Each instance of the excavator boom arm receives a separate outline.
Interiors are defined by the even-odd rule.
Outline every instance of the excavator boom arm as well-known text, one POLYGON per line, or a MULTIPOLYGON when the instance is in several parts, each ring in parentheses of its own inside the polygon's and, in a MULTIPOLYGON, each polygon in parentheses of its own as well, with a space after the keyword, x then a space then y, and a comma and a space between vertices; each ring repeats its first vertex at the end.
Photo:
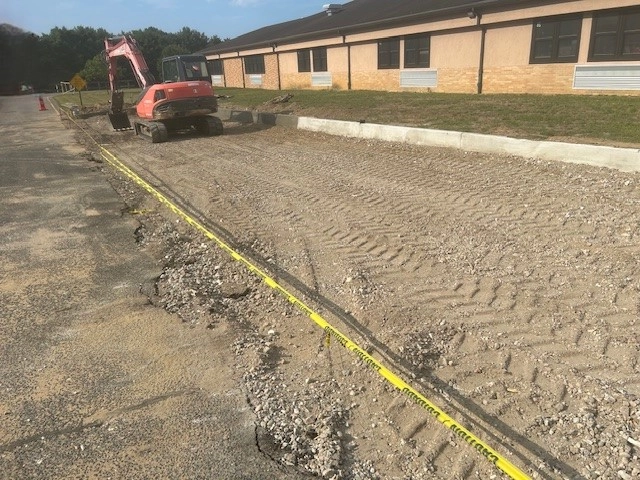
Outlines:
POLYGON ((105 39, 105 48, 106 58, 108 65, 108 73, 110 85, 110 89, 112 92, 117 90, 117 58, 123 56, 130 62, 132 69, 141 88, 147 88, 151 85, 155 84, 155 78, 151 73, 139 47, 136 41, 131 37, 126 35, 121 37, 105 39))
POLYGON ((127 115, 123 108, 124 104, 124 92, 118 90, 117 85, 117 57, 124 57, 128 60, 134 73, 139 86, 144 89, 148 88, 155 83, 155 79, 149 70, 148 66, 136 41, 130 36, 125 35, 121 37, 111 38, 105 39, 105 54, 108 67, 108 73, 110 88, 110 100, 109 117, 113 127, 117 130, 128 129, 132 127, 127 115))

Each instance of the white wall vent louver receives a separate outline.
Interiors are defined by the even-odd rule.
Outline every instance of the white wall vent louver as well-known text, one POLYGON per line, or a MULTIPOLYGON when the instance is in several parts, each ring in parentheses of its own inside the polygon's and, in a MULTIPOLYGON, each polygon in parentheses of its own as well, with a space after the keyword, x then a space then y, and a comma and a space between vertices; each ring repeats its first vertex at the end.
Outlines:
POLYGON ((626 64, 613 65, 609 64, 601 65, 588 65, 575 65, 573 88, 578 89, 613 90, 640 90, 640 65, 626 64))

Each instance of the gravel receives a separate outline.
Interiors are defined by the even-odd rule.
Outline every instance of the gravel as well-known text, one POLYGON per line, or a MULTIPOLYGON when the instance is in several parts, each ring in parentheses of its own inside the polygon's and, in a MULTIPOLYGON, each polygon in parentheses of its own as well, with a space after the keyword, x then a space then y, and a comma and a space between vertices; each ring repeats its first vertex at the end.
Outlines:
MULTIPOLYGON (((531 441, 524 463, 531 478, 640 478, 640 402, 633 384, 601 372, 596 361, 582 372, 580 362, 570 362, 573 353, 602 357, 603 344, 614 350, 621 336, 635 332, 607 332, 598 316, 610 310, 592 308, 591 303, 637 312, 637 275, 619 262, 611 245, 633 249, 632 236, 618 236, 615 226, 637 208, 629 177, 612 173, 584 172, 575 166, 557 166, 533 160, 507 159, 508 167, 534 177, 545 175, 545 183, 535 183, 542 199, 550 197, 547 209, 528 210, 532 194, 505 219, 478 215, 480 225, 446 219, 433 219, 445 224, 441 232, 429 230, 426 240, 435 257, 434 270, 443 264, 465 281, 452 287, 434 281, 417 300, 437 298, 437 320, 415 323, 430 313, 388 307, 403 323, 384 315, 374 336, 405 360, 420 388, 460 413, 479 405, 489 419, 500 419, 511 434, 520 435, 521 447, 531 441), (583 230, 575 246, 543 235, 523 247, 511 241, 542 214, 541 225, 555 228, 574 222, 583 230), (529 320, 521 339, 509 323, 485 324, 482 310, 465 309, 465 299, 510 319, 515 294, 521 300, 517 311, 525 317, 527 308, 541 312, 529 320), (583 188, 586 208, 577 207, 572 195, 556 200, 555 195, 583 188), (537 335, 567 350, 536 348, 537 335), (553 319, 561 316, 579 326, 567 328, 553 319), (576 299, 576 283, 594 277, 594 285, 580 284, 576 299), (620 202, 601 200, 615 194, 621 189, 620 202), (530 250, 538 263, 525 262, 530 250), (528 288, 543 282, 545 289, 528 288), (477 243, 463 243, 469 237, 477 243)), ((257 446, 276 461, 322 478, 499 478, 501 474, 445 428, 427 422, 426 415, 347 353, 338 347, 322 348, 322 334, 310 321, 241 266, 191 231, 185 223, 146 213, 137 235, 141 247, 157 249, 164 268, 150 299, 194 328, 228 326, 238 332, 235 346, 238 375, 255 416, 257 446)), ((342 283, 321 284, 325 292, 333 288, 353 301, 347 308, 372 316, 380 298, 391 298, 394 292, 367 269, 358 267, 341 272, 342 283)), ((254 238, 244 238, 242 248, 283 267, 295 267, 296 261, 277 255, 278 248, 254 238)), ((138 210, 144 201, 127 182, 119 182, 123 197, 138 210)), ((513 458, 505 447, 519 440, 500 437, 493 447, 513 458)), ((637 372, 637 367, 621 355, 601 365, 615 366, 618 361, 637 372)), ((313 269, 308 275, 311 285, 316 277, 313 269)), ((481 210, 482 198, 472 206, 481 210)))

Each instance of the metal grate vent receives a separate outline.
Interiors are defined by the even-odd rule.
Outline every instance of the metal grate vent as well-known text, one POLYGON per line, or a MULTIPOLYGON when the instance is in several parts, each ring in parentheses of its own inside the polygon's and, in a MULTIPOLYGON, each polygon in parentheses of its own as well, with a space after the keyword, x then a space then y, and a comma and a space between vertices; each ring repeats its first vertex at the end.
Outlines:
POLYGON ((261 86, 263 83, 263 75, 261 74, 250 74, 249 76, 249 80, 252 85, 261 86))
POLYGON ((615 90, 640 90, 640 65, 575 65, 573 88, 578 89, 615 90))
POLYGON ((332 74, 327 72, 320 72, 318 73, 312 73, 311 78, 311 82, 312 86, 321 87, 332 87, 332 74))
POLYGON ((400 72, 400 87, 405 88, 417 88, 437 87, 437 70, 433 69, 434 70, 420 70, 422 71, 405 70, 400 72))

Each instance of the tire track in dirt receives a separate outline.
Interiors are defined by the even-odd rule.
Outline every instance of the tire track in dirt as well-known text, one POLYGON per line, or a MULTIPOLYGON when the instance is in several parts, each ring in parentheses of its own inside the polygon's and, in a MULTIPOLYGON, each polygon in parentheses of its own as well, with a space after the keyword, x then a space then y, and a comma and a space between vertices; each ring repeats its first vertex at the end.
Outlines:
MULTIPOLYGON (((638 312, 637 291, 627 287, 637 280, 638 248, 631 243, 639 228, 632 219, 638 202, 637 191, 622 187, 628 176, 574 166, 548 165, 517 159, 468 156, 448 151, 352 141, 277 129, 215 140, 225 155, 210 156, 189 148, 190 160, 164 166, 165 181, 191 200, 197 209, 224 219, 224 226, 240 238, 253 236, 273 245, 285 266, 304 258, 329 294, 339 292, 350 269, 365 271, 371 283, 387 285, 393 299, 407 305, 413 317, 444 320, 465 336, 447 355, 457 361, 437 370, 437 376, 476 399, 495 389, 488 378, 498 378, 503 385, 514 385, 504 398, 491 398, 485 408, 490 415, 511 418, 525 430, 540 413, 528 400, 532 392, 558 403, 567 400, 567 386, 587 377, 610 379, 612 371, 626 385, 637 389, 637 343, 623 333, 635 325, 638 312), (604 176, 628 197, 622 202, 606 190, 590 191, 583 186, 601 182, 604 176), (222 193, 203 199, 203 181, 211 176, 222 185, 222 193), (484 381, 478 381, 477 365, 484 365, 484 381), (582 203, 594 205, 594 212, 585 212, 582 203), (613 281, 607 285, 596 283, 594 277, 613 281)), ((373 310, 371 328, 394 349, 402 346, 403 334, 413 329, 411 318, 400 319, 393 336, 383 330, 381 318, 373 310)), ((431 426, 426 424, 409 435, 415 440, 427 441, 431 426)), ((365 304, 356 294, 351 302, 372 310, 385 299, 375 298, 365 304)), ((451 458, 442 443, 431 447, 428 456, 451 458)), ((462 477, 470 467, 464 461, 458 469, 462 477)))
MULTIPOLYGON (((499 285, 494 281, 485 281, 475 282, 476 290, 470 299, 476 302, 491 308, 498 312, 515 309, 516 302, 512 300, 513 296, 513 290, 499 285), (506 299, 501 306, 498 300, 502 298, 506 299), (505 294, 499 294, 500 289, 505 290, 505 294)), ((579 237, 585 233, 593 233, 592 228, 584 228, 584 224, 579 224, 577 230, 569 230, 570 235, 567 235, 567 222, 561 222, 561 226, 549 225, 549 220, 544 218, 539 219, 537 214, 533 219, 528 221, 528 227, 535 230, 534 241, 539 231, 548 230, 543 235, 562 235, 566 239, 572 237, 579 237)), ((588 363, 588 357, 583 354, 578 355, 573 352, 564 353, 564 344, 550 350, 554 353, 558 353, 561 359, 570 367, 578 364, 587 366, 577 370, 584 375, 592 375, 598 370, 603 373, 610 369, 611 365, 602 365, 596 368, 588 363)), ((494 213, 476 208, 482 201, 473 201, 461 195, 451 199, 444 195, 445 202, 452 203, 464 206, 472 205, 470 211, 474 214, 473 207, 477 212, 478 218, 483 218, 488 214, 494 213)), ((550 334, 542 342, 540 332, 536 332, 539 346, 546 346, 557 344, 559 336, 550 329, 550 334)), ((511 318, 501 322, 493 317, 490 327, 508 333, 512 322, 511 318)), ((366 200, 367 208, 371 209, 385 203, 375 196, 369 196, 366 200)), ((500 415, 505 415, 515 402, 509 401, 502 404, 496 412, 500 415)), ((520 219, 502 215, 499 220, 512 224, 520 219)), ((449 300, 456 295, 448 295, 446 290, 441 290, 442 294, 436 299, 449 300)), ((534 383, 537 377, 533 369, 531 373, 525 373, 525 378, 534 383)), ((419 215, 423 213, 429 214, 432 212, 426 212, 419 209, 408 213, 419 215)), ((513 370, 516 374, 519 369, 525 372, 526 368, 516 366, 513 370)), ((499 265, 503 256, 497 256, 495 264, 499 265)), ((361 223, 366 231, 376 231, 361 223)), ((632 321, 633 314, 625 316, 627 321, 632 321)), ((547 212, 556 215, 560 213, 556 206, 556 211, 547 212)), ((548 292, 542 292, 537 296, 546 296, 548 292)), ((424 290, 430 295, 435 291, 432 290, 424 290)), ((341 233, 334 232, 335 239, 341 233)), ((548 203, 544 203, 541 208, 547 207, 548 203)), ((434 298, 428 298, 429 301, 437 300, 434 298)), ((364 244, 355 244, 362 248, 364 244)), ((362 261, 361 255, 356 261, 362 261)), ((509 367, 505 367, 504 371, 509 371, 509 367)), ((499 208, 495 213, 501 213, 499 208)), ((407 200, 410 204, 413 199, 407 200)), ((515 334, 522 333, 516 330, 515 334)), ((572 326, 569 326, 571 334, 572 326)), ((418 199, 419 202, 425 199, 418 199)), ((416 273, 417 269, 412 270, 416 273)))

